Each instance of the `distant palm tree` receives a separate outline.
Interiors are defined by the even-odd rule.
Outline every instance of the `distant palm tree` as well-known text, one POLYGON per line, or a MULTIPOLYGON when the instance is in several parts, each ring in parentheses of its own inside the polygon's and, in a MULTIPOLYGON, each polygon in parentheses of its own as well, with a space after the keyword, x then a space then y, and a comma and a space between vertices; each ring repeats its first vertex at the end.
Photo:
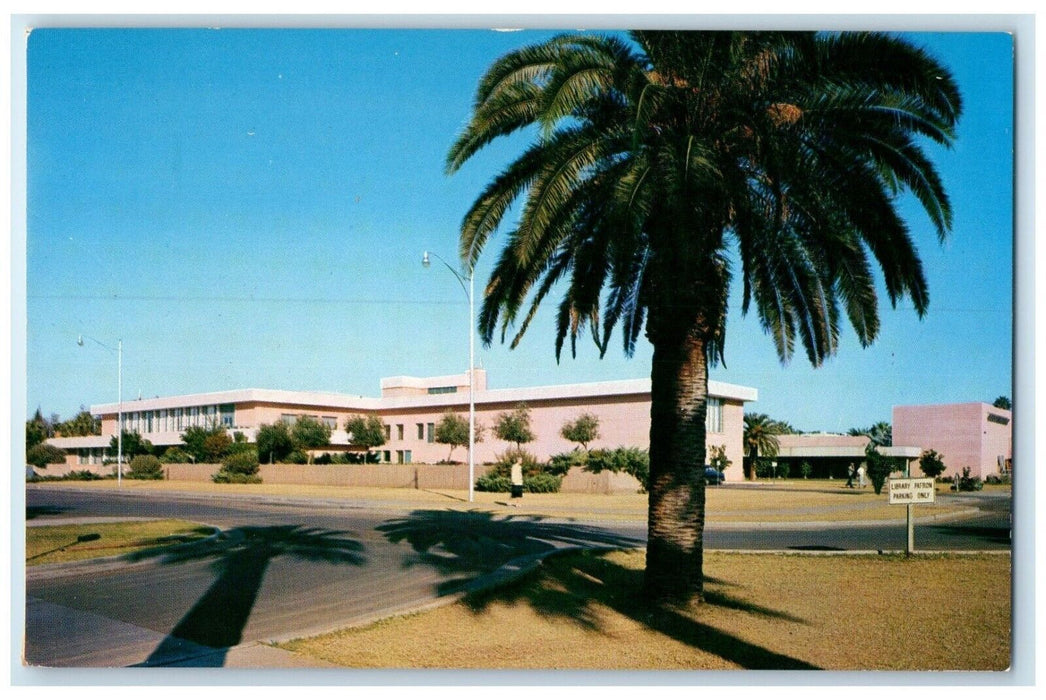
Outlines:
POLYGON ((566 35, 512 52, 494 62, 480 81, 471 119, 448 153, 447 170, 452 173, 497 137, 535 126, 535 141, 484 188, 463 219, 459 255, 469 271, 517 198, 524 200, 486 287, 478 322, 485 343, 515 327, 514 348, 553 288, 563 292, 556 319, 556 356, 588 326, 602 355, 615 325, 622 326, 625 355, 631 355, 642 331, 653 346, 646 592, 656 599, 701 599, 703 558, 705 426, 709 366, 724 358, 728 292, 735 269, 740 276, 743 312, 753 304, 783 363, 793 356, 797 339, 815 367, 837 350, 841 312, 849 319, 863 347, 875 340, 880 324, 872 261, 877 262, 891 303, 908 296, 921 317, 930 301, 920 259, 895 203, 899 191, 914 193, 942 241, 951 225, 951 208, 939 176, 918 140, 950 144, 962 101, 950 73, 934 59, 902 38, 879 34, 636 31, 632 42, 610 36, 566 35))
POLYGON ((867 436, 870 440, 870 444, 875 447, 892 446, 892 427, 890 423, 884 421, 880 421, 867 428, 852 428, 847 433, 852 436, 867 436))
POLYGON ((761 413, 744 415, 743 442, 745 450, 745 459, 743 465, 745 479, 752 479, 755 475, 755 462, 761 456, 771 458, 777 456, 779 448, 778 435, 790 432, 785 425, 761 413))

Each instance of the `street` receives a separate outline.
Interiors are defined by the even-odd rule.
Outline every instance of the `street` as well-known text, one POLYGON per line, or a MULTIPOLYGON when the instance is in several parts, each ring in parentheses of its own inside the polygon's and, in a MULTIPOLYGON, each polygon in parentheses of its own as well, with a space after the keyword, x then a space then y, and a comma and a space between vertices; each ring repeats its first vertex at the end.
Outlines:
MULTIPOLYGON (((26 662, 32 665, 70 667, 225 665, 225 650, 250 642, 307 636, 425 605, 483 584, 493 572, 525 563, 554 549, 573 546, 618 548, 643 545, 646 527, 639 523, 570 523, 522 515, 499 515, 477 511, 351 507, 299 500, 191 498, 153 494, 147 497, 30 487, 27 491, 27 520, 30 524, 70 518, 117 517, 177 518, 218 526, 223 534, 209 542, 157 555, 149 553, 99 565, 33 567, 26 578, 26 662)), ((707 549, 823 551, 904 549, 905 524, 724 527, 709 521, 704 538, 707 549)), ((1009 498, 970 497, 983 513, 973 518, 917 526, 916 548, 926 550, 1009 549, 1009 498)))

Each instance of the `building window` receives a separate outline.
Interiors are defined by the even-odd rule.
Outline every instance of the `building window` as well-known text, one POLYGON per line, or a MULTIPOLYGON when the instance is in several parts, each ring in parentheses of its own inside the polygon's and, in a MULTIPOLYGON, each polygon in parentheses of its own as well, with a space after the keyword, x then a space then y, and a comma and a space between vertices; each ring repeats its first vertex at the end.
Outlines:
POLYGON ((397 432, 397 439, 402 441, 404 438, 404 424, 396 424, 397 432))
POLYGON ((293 426, 297 422, 298 418, 297 414, 281 414, 281 421, 291 426, 293 426))
POLYGON ((435 424, 430 422, 431 423, 427 423, 427 434, 426 439, 428 443, 434 443, 434 430, 435 424))
POLYGON ((710 433, 723 433, 723 409, 722 400, 717 398, 709 398, 707 401, 706 424, 706 431, 710 433))
POLYGON ((402 462, 406 464, 412 463, 412 450, 403 450, 403 458, 402 462))
POLYGON ((383 460, 383 461, 387 463, 391 462, 391 452, 387 450, 386 450, 382 452, 383 460))
POLYGON ((337 429, 337 418, 330 416, 325 416, 321 419, 325 425, 333 431, 333 430, 337 429))
POLYGON ((235 414, 235 409, 233 404, 224 404, 219 407, 220 419, 221 426, 232 428, 230 427, 234 427, 235 422, 234 418, 235 414))
POLYGON ((431 395, 440 394, 444 394, 457 393, 457 386, 443 386, 441 387, 431 387, 427 389, 427 393, 431 395))
POLYGON ((416 423, 417 431, 417 440, 424 440, 424 423, 416 423))
POLYGON ((386 441, 392 440, 391 439, 391 426, 385 423, 384 427, 385 437, 386 441))

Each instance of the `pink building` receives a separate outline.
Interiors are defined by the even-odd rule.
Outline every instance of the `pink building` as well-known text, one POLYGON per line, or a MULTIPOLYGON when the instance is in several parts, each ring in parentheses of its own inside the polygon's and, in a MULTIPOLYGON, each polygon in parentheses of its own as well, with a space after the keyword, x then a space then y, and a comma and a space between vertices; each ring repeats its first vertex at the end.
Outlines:
MULTIPOLYGON (((221 425, 254 441, 258 427, 281 420, 292 422, 305 415, 322 420, 332 428, 331 445, 316 452, 358 452, 344 428, 347 419, 360 415, 378 415, 386 425, 386 443, 376 450, 384 463, 435 463, 452 456, 455 461, 466 461, 467 449, 457 448, 451 456, 449 447, 435 442, 435 427, 448 410, 467 418, 469 405, 468 373, 425 378, 402 376, 382 379, 380 398, 327 393, 250 389, 127 401, 122 404, 124 429, 137 432, 157 446, 181 444, 181 433, 190 426, 221 425)), ((495 437, 491 429, 499 415, 525 403, 530 412, 531 428, 537 438, 525 447, 542 460, 576 446, 559 435, 563 424, 586 412, 598 416, 600 436, 588 448, 628 446, 648 447, 650 420, 650 379, 488 390, 485 370, 475 369, 476 424, 484 428, 482 440, 476 444, 476 463, 491 462, 511 446, 495 437)), ((758 399, 755 389, 710 380, 707 423, 707 446, 725 446, 731 465, 726 472, 728 480, 741 480, 743 416, 745 402, 758 399)), ((116 431, 118 404, 92 405, 91 412, 102 419, 102 436, 50 439, 51 443, 68 451, 70 464, 98 464, 113 457, 107 447, 116 431)))
POLYGON ((894 444, 917 445, 924 449, 932 449, 940 453, 947 468, 944 476, 960 475, 964 467, 969 467, 971 475, 984 479, 988 476, 1009 473, 1012 468, 1012 411, 994 407, 985 403, 975 402, 954 404, 899 406, 893 407, 892 426, 894 444))

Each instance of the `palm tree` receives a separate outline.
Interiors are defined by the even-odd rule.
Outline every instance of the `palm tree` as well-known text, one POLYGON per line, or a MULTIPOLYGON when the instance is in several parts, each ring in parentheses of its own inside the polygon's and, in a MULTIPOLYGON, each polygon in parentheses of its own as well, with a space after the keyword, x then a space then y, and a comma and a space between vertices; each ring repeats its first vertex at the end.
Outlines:
POLYGON ((637 31, 630 42, 613 36, 565 35, 512 52, 494 62, 480 81, 471 118, 447 155, 447 171, 452 174, 495 138, 534 126, 535 141, 487 184, 463 218, 459 253, 469 272, 516 200, 523 200, 518 216, 506 224, 505 243, 486 286, 478 323, 485 344, 513 329, 514 348, 553 288, 564 291, 556 318, 556 360, 569 336, 572 354, 586 325, 602 355, 615 326, 621 326, 625 354, 630 356, 642 331, 653 347, 646 593, 659 600, 702 598, 705 430, 708 368, 723 360, 729 285, 735 272, 740 275, 743 313, 753 304, 783 363, 793 356, 797 339, 815 367, 837 349, 841 313, 845 313, 863 347, 874 341, 880 325, 872 261, 877 262, 891 303, 907 296, 921 317, 929 302, 921 261, 895 202, 899 191, 914 193, 942 241, 951 227, 951 204, 920 140, 950 144, 961 98, 947 69, 905 40, 881 34, 637 31))
POLYGON ((880 421, 867 428, 852 428, 847 433, 852 436, 864 436, 868 437, 872 446, 877 447, 892 446, 892 425, 888 422, 880 421))
POLYGON ((755 462, 760 456, 769 457, 774 457, 778 454, 779 446, 778 435, 790 432, 785 425, 772 419, 767 414, 757 413, 744 415, 743 441, 746 457, 744 465, 744 475, 747 480, 755 476, 755 462))

